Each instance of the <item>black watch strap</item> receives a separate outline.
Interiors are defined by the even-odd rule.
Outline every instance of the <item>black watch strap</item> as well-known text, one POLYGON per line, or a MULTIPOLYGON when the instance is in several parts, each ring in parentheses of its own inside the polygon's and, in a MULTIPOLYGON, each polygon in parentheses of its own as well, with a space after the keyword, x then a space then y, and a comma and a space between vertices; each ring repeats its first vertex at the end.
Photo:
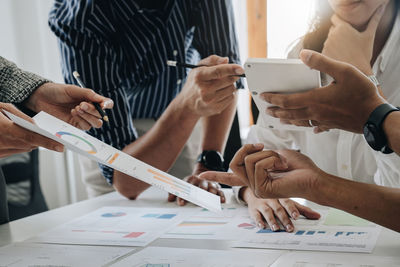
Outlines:
POLYGON ((387 145, 387 140, 386 135, 382 127, 383 123, 386 118, 390 113, 395 111, 399 111, 399 109, 389 104, 382 104, 376 108, 371 114, 366 123, 364 127, 364 135, 368 143, 374 150, 379 151, 385 154, 389 154, 393 152, 387 145))
POLYGON ((203 164, 203 166, 210 170, 217 171, 226 171, 224 165, 224 161, 223 157, 220 152, 212 150, 205 150, 198 156, 197 161, 199 163, 203 164))

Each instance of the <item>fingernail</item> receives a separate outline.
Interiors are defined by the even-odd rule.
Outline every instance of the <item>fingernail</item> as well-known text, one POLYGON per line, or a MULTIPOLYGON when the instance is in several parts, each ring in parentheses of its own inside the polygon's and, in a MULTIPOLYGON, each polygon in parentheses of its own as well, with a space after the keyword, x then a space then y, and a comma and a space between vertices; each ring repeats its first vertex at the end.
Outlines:
POLYGON ((55 149, 57 152, 63 152, 64 151, 64 147, 62 146, 56 146, 55 149))
POLYGON ((244 74, 244 69, 240 68, 236 68, 235 71, 235 73, 239 75, 244 74))
POLYGON ((222 57, 224 58, 220 58, 217 60, 217 64, 221 64, 226 62, 226 57, 222 57))
POLYGON ((310 50, 305 50, 307 49, 303 50, 302 50, 301 54, 302 60, 303 58, 304 63, 308 63, 310 60, 313 54, 310 50))
POLYGON ((82 103, 81 108, 86 111, 87 109, 88 111, 88 105, 87 104, 83 104, 82 103))
POLYGON ((84 113, 81 108, 77 108, 78 113, 83 114, 84 114, 84 113))
POLYGON ((107 108, 112 106, 111 105, 113 104, 113 101, 112 100, 108 100, 104 102, 103 107, 103 108, 107 108))
POLYGON ((286 228, 288 232, 292 232, 294 229, 292 225, 288 224, 287 226, 286 224, 286 228))
POLYGON ((262 143, 258 143, 253 145, 255 149, 260 149, 264 148, 264 144, 262 143))
POLYGON ((263 229, 265 228, 265 225, 260 222, 258 222, 257 225, 258 228, 263 229))
POLYGON ((273 231, 278 231, 279 229, 278 225, 274 224, 273 224, 271 228, 273 231))
POLYGON ((293 212, 291 216, 292 216, 293 219, 297 219, 299 215, 297 212, 293 212))

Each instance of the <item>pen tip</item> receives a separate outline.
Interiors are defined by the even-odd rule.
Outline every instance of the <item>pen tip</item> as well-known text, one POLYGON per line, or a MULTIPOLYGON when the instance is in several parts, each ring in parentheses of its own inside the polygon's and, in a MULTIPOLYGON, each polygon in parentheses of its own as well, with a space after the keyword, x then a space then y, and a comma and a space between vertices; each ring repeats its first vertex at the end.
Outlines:
POLYGON ((103 119, 104 121, 109 122, 109 120, 108 116, 104 116, 103 119))
POLYGON ((80 76, 78 72, 76 71, 74 71, 73 74, 74 77, 76 78, 80 76))

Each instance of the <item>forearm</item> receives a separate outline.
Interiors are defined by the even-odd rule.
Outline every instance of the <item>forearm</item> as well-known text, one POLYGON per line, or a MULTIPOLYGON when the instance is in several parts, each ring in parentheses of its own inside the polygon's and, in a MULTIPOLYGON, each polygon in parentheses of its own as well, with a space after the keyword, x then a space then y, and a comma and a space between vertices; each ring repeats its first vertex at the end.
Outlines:
POLYGON ((400 155, 400 112, 391 112, 385 120, 383 124, 383 128, 385 133, 388 140, 389 147, 399 155, 400 155))
POLYGON ((312 197, 305 197, 310 200, 320 204, 329 206, 340 209, 355 215, 397 231, 400 231, 400 189, 384 187, 376 185, 356 182, 344 179, 327 174, 326 177, 321 177, 321 182, 312 197))
MULTIPOLYGON (((178 96, 169 106, 154 126, 143 136, 123 149, 124 152, 163 171, 167 171, 172 166, 190 135, 199 118, 181 105, 181 101, 178 96)), ((149 187, 149 185, 119 172, 114 171, 114 185, 118 191, 127 197, 133 199, 149 187)))
POLYGON ((235 98, 231 105, 230 105, 221 113, 216 115, 203 118, 203 131, 202 142, 200 148, 202 151, 207 150, 215 150, 223 153, 225 148, 226 143, 235 113, 236 109, 236 94, 235 98))

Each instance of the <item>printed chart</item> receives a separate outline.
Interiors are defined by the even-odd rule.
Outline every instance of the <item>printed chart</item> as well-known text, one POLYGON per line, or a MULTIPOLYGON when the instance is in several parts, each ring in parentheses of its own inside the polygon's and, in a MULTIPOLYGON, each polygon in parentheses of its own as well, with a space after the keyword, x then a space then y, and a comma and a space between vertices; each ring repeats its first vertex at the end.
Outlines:
POLYGON ((130 246, 145 246, 160 236, 166 231, 186 219, 193 211, 186 210, 177 208, 173 209, 148 209, 124 207, 105 207, 44 233, 32 240, 35 242, 46 243, 69 244, 92 245, 107 245, 130 246))
POLYGON ((189 266, 194 267, 261 267, 268 266, 274 262, 283 253, 278 251, 266 251, 248 250, 244 249, 239 251, 206 250, 200 249, 169 248, 157 247, 148 247, 137 253, 131 255, 111 266, 114 267, 124 267, 128 266, 143 267, 185 267, 189 266))
POLYGON ((293 222, 296 230, 292 233, 288 233, 283 230, 274 232, 269 229, 261 229, 253 228, 251 221, 243 223, 238 227, 248 230, 248 234, 241 236, 243 238, 233 244, 236 247, 270 248, 281 249, 309 250, 326 251, 351 252, 363 252, 368 253, 372 251, 375 245, 380 232, 380 227, 366 221, 360 227, 360 218, 351 215, 331 208, 330 211, 325 213, 321 212, 322 218, 316 221, 301 219, 293 222), (331 222, 331 218, 333 218, 340 225, 335 225, 331 222), (336 216, 340 217, 339 221, 336 216))
POLYGON ((206 208, 215 212, 221 212, 220 197, 188 183, 155 168, 121 151, 114 148, 78 129, 42 111, 34 117, 35 125, 28 122, 10 113, 5 111, 8 117, 20 126, 42 135, 46 136, 63 144, 68 148, 93 160, 131 176, 161 189, 202 207, 206 208))
POLYGON ((21 243, 16 243, 0 248, 0 266, 8 266, 12 267, 27 266, 73 266, 80 267, 103 266, 110 263, 127 254, 132 252, 133 248, 112 247, 90 246, 73 246, 69 245, 39 244, 23 242, 21 243))

